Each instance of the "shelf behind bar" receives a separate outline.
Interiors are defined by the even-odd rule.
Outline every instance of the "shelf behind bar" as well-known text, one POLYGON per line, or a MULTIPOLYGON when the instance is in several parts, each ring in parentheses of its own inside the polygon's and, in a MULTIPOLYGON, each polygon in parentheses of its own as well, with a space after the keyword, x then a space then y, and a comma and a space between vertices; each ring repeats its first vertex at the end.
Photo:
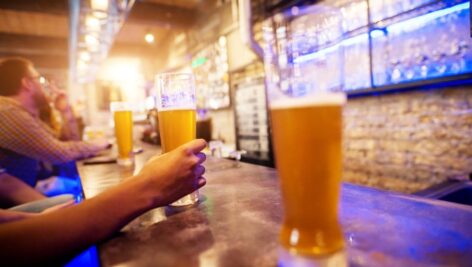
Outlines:
POLYGON ((369 23, 370 28, 379 28, 384 27, 388 25, 397 23, 401 21, 410 19, 411 18, 427 14, 428 13, 433 12, 450 7, 460 4, 468 2, 469 1, 457 0, 452 0, 446 1, 442 0, 438 0, 416 7, 416 8, 404 11, 389 17, 383 18, 377 21, 373 21, 369 23), (418 12, 420 14, 414 14, 418 12))
MULTIPOLYGON (((350 97, 355 97, 371 95, 375 95, 405 91, 420 90, 449 87, 450 86, 472 85, 472 73, 463 73, 465 74, 452 75, 443 77, 429 78, 424 80, 410 81, 400 83, 377 86, 373 86, 369 88, 350 90, 345 93, 350 97)), ((446 1, 438 0, 420 6, 413 9, 402 12, 375 22, 371 22, 366 25, 350 31, 343 34, 343 41, 338 40, 334 43, 340 43, 344 42, 348 39, 353 39, 363 34, 369 33, 386 27, 386 26, 394 24, 413 18, 413 13, 417 17, 465 3, 468 1, 456 0, 452 0, 446 1)), ((310 2, 311 1, 279 1, 284 4, 291 3, 293 4, 310 2)), ((322 51, 323 49, 318 49, 316 52, 310 54, 315 54, 322 51)), ((334 47, 331 43, 330 46, 324 49, 327 49, 334 47)), ((283 8, 288 9, 287 4, 283 8)), ((373 42, 369 39, 369 43, 373 42)), ((370 33, 368 38, 371 38, 370 33)), ((278 9, 280 12, 282 8, 278 9)), ((372 56, 370 53, 370 59, 372 56)))
POLYGON ((450 76, 440 77, 424 80, 414 81, 388 85, 375 87, 356 90, 346 91, 348 98, 353 98, 365 96, 371 96, 402 92, 422 90, 441 89, 452 87, 468 86, 472 85, 472 73, 450 76))

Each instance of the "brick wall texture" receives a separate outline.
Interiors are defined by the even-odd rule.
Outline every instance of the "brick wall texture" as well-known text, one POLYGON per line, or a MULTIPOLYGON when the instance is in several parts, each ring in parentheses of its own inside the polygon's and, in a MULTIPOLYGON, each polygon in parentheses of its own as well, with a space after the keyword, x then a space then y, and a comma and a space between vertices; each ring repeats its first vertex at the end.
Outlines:
POLYGON ((458 176, 464 177, 472 172, 472 88, 432 90, 353 98, 349 100, 344 110, 344 181, 400 192, 411 193, 441 182, 451 177, 458 176))

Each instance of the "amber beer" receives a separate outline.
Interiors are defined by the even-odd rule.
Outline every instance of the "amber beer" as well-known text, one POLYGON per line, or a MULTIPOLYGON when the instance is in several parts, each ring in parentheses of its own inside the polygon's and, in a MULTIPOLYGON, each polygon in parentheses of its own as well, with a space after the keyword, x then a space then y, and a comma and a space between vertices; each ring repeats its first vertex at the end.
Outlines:
POLYGON ((158 111, 159 128, 161 139, 161 144, 163 152, 164 153, 168 152, 178 147, 183 144, 195 139, 196 137, 196 111, 193 109, 174 109, 172 110, 158 111))
POLYGON ((278 103, 274 101, 271 105, 271 115, 277 168, 280 176, 282 195, 284 206, 284 219, 279 238, 282 246, 291 253, 310 256, 324 256, 342 250, 344 246, 343 236, 338 219, 338 207, 342 166, 341 144, 342 126, 342 106, 345 101, 344 94, 331 93, 311 98, 295 99, 287 99, 278 103))
POLYGON ((122 102, 113 102, 111 105, 111 110, 113 114, 115 134, 117 144, 118 152, 118 156, 117 163, 120 165, 133 165, 133 157, 132 153, 133 145, 133 125, 132 112, 130 107, 128 103, 122 102))
MULTIPOLYGON (((169 152, 186 143, 196 138, 196 113, 195 109, 182 108, 184 109, 173 108, 157 112, 158 114, 159 126, 162 150, 163 153, 169 152)), ((198 191, 197 191, 185 196, 170 205, 175 207, 191 205, 197 203, 198 199, 198 191)))

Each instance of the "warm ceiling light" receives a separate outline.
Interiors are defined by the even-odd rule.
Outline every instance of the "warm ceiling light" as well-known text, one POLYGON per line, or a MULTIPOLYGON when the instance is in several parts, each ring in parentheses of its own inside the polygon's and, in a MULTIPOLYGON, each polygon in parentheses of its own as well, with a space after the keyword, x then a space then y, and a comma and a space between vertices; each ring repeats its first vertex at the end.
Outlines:
POLYGON ((218 41, 221 47, 222 45, 222 47, 226 46, 227 41, 226 38, 227 37, 221 36, 220 36, 218 41))
POLYGON ((91 56, 90 53, 83 51, 85 52, 80 52, 79 55, 80 60, 87 62, 91 60, 91 56))
POLYGON ((82 71, 86 69, 87 69, 88 65, 87 63, 81 60, 78 60, 77 64, 77 68, 82 71))
POLYGON ((86 35, 85 36, 85 41, 87 45, 94 46, 98 46, 99 42, 97 38, 98 37, 96 37, 92 35, 88 34, 86 35))
POLYGON ((153 34, 151 33, 147 33, 145 36, 145 41, 150 44, 153 43, 154 43, 155 38, 153 34))
POLYGON ((108 9, 109 0, 91 0, 91 6, 93 10, 107 11, 108 9))
POLYGON ((89 15, 89 16, 86 17, 85 25, 86 25, 87 30, 98 31, 100 30, 100 22, 98 18, 94 17, 89 15))

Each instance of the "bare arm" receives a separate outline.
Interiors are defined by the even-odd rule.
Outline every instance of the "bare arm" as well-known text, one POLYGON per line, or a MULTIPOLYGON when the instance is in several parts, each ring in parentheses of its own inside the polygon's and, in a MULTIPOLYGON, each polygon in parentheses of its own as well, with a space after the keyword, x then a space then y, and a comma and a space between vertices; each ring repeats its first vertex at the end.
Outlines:
POLYGON ((6 210, 0 209, 0 224, 3 223, 15 221, 33 217, 38 215, 36 214, 38 213, 32 213, 17 211, 6 210))
POLYGON ((70 201, 50 207, 44 210, 40 213, 32 212, 28 212, 12 210, 6 210, 0 209, 0 224, 8 222, 16 221, 29 218, 35 217, 39 215, 44 214, 62 209, 73 205, 75 202, 74 200, 70 200, 70 201))
POLYGON ((43 263, 49 263, 71 255, 109 236, 142 213, 152 208, 168 204, 204 185, 205 181, 202 175, 205 169, 200 165, 204 160, 204 154, 199 152, 207 145, 203 140, 195 140, 169 153, 151 159, 136 176, 94 198, 85 201, 75 206, 26 220, 0 225, 0 244, 9 244, 0 250, 0 257, 5 265, 39 265, 43 263))
POLYGON ((19 179, 9 175, 6 173, 2 173, 4 174, 0 174, 0 205, 3 207, 9 207, 22 204, 29 202, 39 200, 47 198, 46 197, 19 179))

